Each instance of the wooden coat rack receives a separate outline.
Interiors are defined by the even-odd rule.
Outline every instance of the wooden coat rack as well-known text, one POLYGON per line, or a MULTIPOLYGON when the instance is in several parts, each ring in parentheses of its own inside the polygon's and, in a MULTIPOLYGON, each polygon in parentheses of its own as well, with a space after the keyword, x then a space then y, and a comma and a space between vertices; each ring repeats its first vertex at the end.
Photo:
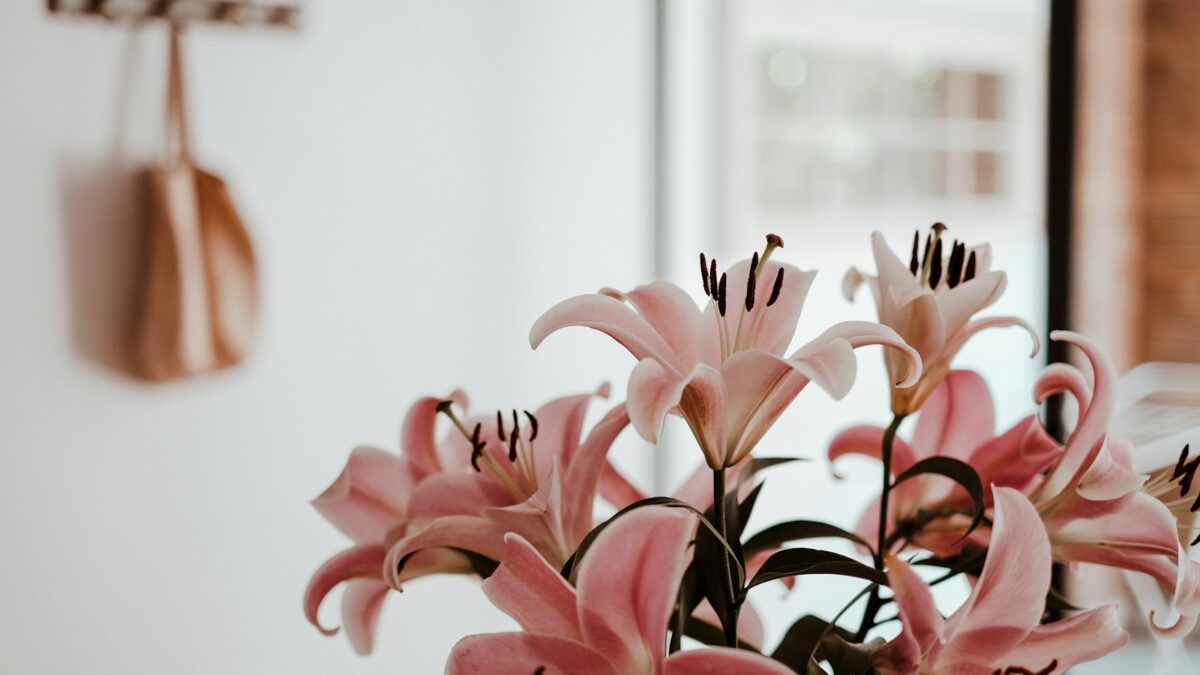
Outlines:
POLYGON ((292 4, 271 4, 230 0, 47 0, 50 13, 89 16, 111 20, 140 21, 150 19, 166 19, 178 24, 195 21, 291 28, 298 28, 300 7, 292 4))

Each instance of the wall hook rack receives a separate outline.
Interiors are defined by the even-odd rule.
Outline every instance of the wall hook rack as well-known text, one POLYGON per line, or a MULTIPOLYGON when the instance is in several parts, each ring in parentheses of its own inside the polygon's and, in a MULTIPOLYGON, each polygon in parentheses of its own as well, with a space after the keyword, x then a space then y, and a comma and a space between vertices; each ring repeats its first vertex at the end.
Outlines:
POLYGON ((46 0, 50 13, 97 17, 110 20, 138 21, 152 19, 166 19, 178 24, 196 21, 223 23, 245 26, 251 25, 290 28, 298 28, 300 7, 293 4, 272 4, 231 0, 46 0))

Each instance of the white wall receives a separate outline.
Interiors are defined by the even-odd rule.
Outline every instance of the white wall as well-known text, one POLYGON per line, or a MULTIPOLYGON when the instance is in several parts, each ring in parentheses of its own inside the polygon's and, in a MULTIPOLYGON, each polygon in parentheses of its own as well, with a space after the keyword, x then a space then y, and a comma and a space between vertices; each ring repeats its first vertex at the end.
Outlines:
POLYGON ((200 159, 228 180, 259 247, 264 298, 260 340, 251 359, 233 372, 160 387, 136 383, 106 367, 128 326, 139 218, 136 170, 153 159, 160 132, 165 45, 163 25, 141 29, 47 17, 40 2, 5 0, 0 28, 0 619, 0 673, 434 673, 459 635, 508 625, 459 579, 418 583, 387 602, 376 656, 358 660, 342 638, 324 639, 301 618, 300 595, 312 569, 345 543, 306 503, 336 475, 352 445, 366 441, 394 448, 400 417, 411 398, 464 384, 484 406, 531 406, 556 393, 589 388, 607 374, 621 390, 630 361, 608 340, 582 333, 560 336, 531 354, 525 333, 537 314, 559 298, 605 285, 627 287, 649 275, 650 11, 646 2, 308 2, 301 32, 196 27, 185 43, 195 137, 200 159))

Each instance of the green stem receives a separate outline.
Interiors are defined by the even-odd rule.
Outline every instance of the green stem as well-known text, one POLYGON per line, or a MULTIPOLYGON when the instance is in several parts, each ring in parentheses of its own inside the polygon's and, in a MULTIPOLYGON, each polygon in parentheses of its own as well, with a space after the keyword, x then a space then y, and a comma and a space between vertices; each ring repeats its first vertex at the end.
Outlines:
MULTIPOLYGON (((889 497, 892 486, 891 467, 893 446, 898 429, 906 415, 897 414, 885 431, 882 441, 881 453, 882 467, 882 485, 879 516, 877 545, 874 556, 874 567, 881 572, 884 568, 884 556, 889 543, 888 532, 889 497)), ((870 595, 856 638, 860 643, 866 639, 867 634, 874 625, 874 619, 882 604, 877 586, 870 595)))
MULTIPOLYGON (((721 612, 721 617, 726 645, 733 648, 737 648, 737 636, 738 608, 737 595, 729 551, 723 551, 722 555, 724 575, 727 582, 727 588, 729 604, 726 612, 721 612)), ((725 502, 725 468, 713 469, 713 485, 715 525, 722 538, 728 542, 725 502)))

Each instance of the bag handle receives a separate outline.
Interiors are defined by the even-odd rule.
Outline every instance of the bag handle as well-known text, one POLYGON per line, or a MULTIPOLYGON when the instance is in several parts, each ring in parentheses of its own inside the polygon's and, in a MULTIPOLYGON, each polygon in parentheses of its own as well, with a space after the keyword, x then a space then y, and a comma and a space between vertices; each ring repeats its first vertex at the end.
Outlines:
POLYGON ((191 164, 187 130, 182 64, 180 43, 181 25, 171 20, 170 26, 166 131, 166 143, 168 163, 174 165, 184 165, 191 164))

